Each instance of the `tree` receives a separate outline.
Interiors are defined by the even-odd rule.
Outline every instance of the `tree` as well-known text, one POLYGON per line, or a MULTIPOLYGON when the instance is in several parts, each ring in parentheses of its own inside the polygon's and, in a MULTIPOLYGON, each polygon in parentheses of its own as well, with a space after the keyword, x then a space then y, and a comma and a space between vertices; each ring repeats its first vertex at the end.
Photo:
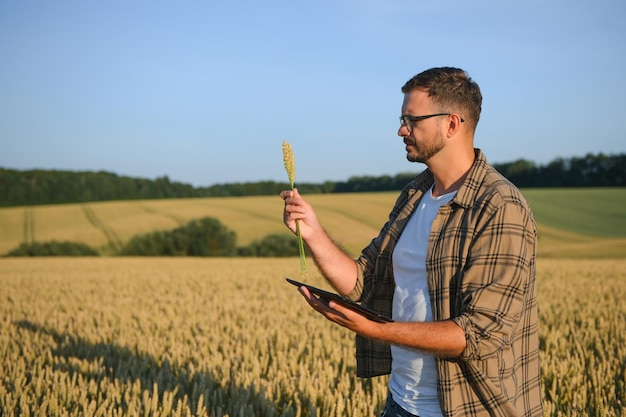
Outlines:
POLYGON ((85 244, 73 242, 59 242, 54 240, 47 242, 42 242, 22 243, 19 247, 12 250, 7 253, 7 256, 15 257, 20 256, 99 256, 97 251, 85 244))
POLYGON ((283 234, 271 234, 259 240, 254 241, 244 250, 240 250, 240 254, 247 256, 270 257, 282 257, 299 256, 298 241, 293 235, 283 234))
POLYGON ((236 234, 228 229, 217 219, 206 217, 192 222, 171 231, 158 231, 132 238, 120 251, 120 255, 133 256, 232 256, 236 254, 236 234))

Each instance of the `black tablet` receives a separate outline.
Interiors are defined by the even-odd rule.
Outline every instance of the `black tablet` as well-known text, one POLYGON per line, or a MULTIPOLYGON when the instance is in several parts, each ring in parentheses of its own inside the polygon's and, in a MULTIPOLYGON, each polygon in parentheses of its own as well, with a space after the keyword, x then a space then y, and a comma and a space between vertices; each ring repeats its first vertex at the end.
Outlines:
POLYGON ((332 300, 366 317, 371 320, 378 322, 393 322, 392 319, 367 307, 361 305, 341 295, 323 290, 288 278, 286 278, 286 281, 298 287, 305 286, 311 293, 316 295, 328 302, 332 300))

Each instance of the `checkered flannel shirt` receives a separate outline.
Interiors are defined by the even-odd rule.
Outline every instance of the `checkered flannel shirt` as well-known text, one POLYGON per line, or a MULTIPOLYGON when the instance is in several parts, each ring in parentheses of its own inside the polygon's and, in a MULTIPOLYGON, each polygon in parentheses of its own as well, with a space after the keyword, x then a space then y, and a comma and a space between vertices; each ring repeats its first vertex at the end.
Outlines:
MULTIPOLYGON (((441 207, 433 223, 429 239, 426 266, 430 297, 435 321, 451 319, 465 331, 467 347, 458 358, 437 358, 439 403, 445 416, 471 415, 482 416, 542 416, 540 383, 537 303, 535 280, 536 227, 530 208, 518 189, 488 164, 482 152, 476 148, 474 163, 463 184, 451 202, 441 207)), ((422 196, 433 184, 432 172, 426 170, 404 188, 380 234, 363 251, 357 261, 358 277, 356 286, 349 297, 391 317, 394 288, 392 257, 394 246, 422 196)), ((368 377, 389 374, 391 367, 391 354, 389 345, 357 336, 357 376, 368 377)))

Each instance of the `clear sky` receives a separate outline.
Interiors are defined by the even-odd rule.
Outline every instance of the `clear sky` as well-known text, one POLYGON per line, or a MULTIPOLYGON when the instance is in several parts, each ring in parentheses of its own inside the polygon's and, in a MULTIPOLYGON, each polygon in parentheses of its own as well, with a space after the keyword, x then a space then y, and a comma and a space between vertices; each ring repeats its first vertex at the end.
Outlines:
POLYGON ((296 183, 346 180, 352 176, 420 172, 425 166, 409 163, 397 131, 404 82, 420 71, 437 65, 464 68, 483 90, 483 110, 475 140, 490 162, 509 162, 522 158, 543 164, 559 157, 583 156, 588 152, 613 154, 626 152, 626 3, 622 0, 533 0, 512 2, 495 0, 402 1, 398 0, 240 1, 120 1, 31 1, 0 1, 0 167, 21 169, 102 170, 148 179, 166 175, 172 180, 201 185, 265 180, 286 181, 281 146, 283 139, 292 144, 296 162, 296 183))

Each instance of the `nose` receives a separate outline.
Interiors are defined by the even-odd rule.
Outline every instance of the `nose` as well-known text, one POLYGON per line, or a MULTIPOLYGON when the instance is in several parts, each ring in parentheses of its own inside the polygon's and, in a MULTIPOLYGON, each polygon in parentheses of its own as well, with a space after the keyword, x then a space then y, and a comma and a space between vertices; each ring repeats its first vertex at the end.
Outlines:
POLYGON ((410 130, 406 124, 402 123, 401 124, 398 130, 397 135, 401 137, 406 137, 410 135, 411 134, 410 130))

